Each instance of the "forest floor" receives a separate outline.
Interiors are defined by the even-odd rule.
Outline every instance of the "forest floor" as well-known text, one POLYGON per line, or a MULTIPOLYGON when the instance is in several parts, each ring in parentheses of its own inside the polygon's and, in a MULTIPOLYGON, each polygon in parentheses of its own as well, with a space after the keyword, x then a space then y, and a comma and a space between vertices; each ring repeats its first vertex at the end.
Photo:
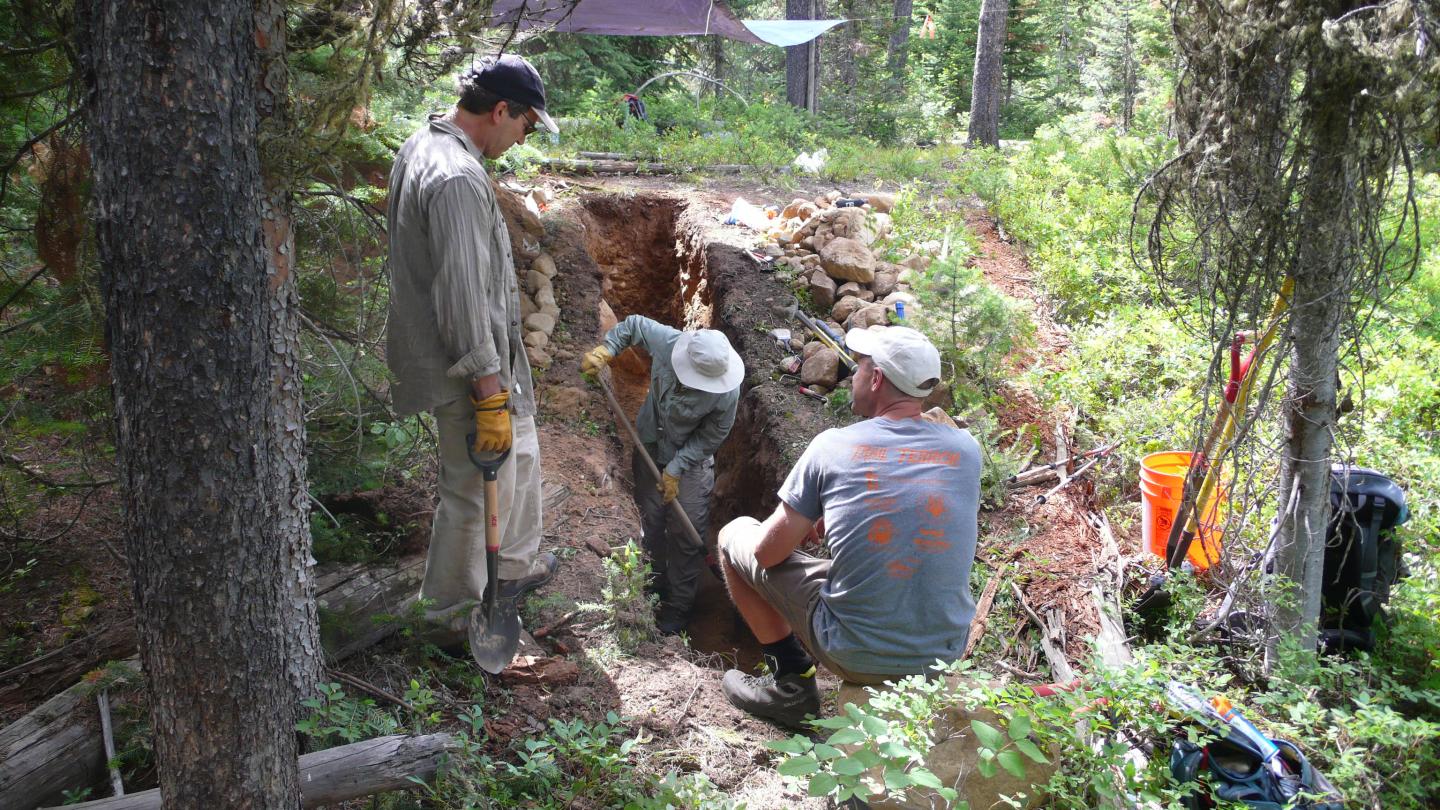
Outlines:
MULTIPOLYGON (((695 185, 652 178, 582 179, 540 176, 559 195, 545 214, 545 245, 560 270, 554 282, 563 322, 552 338, 553 363, 539 378, 542 471, 550 501, 542 547, 562 558, 557 579, 531 596, 522 614, 530 630, 565 620, 498 677, 479 679, 468 662, 435 662, 415 643, 396 637, 344 662, 346 673, 398 695, 423 666, 445 671, 430 680, 449 718, 473 703, 484 704, 491 752, 502 753, 514 739, 545 732, 548 720, 624 718, 641 743, 631 753, 645 771, 701 771, 723 792, 754 807, 824 807, 784 784, 764 743, 789 734, 730 707, 718 688, 726 668, 754 666, 759 653, 718 582, 705 573, 698 610, 686 638, 652 638, 624 651, 599 610, 607 581, 603 557, 639 537, 639 519, 631 498, 630 451, 598 391, 579 376, 578 360, 602 335, 603 301, 620 319, 636 311, 681 327, 712 327, 724 331, 747 363, 747 378, 735 430, 717 457, 717 481, 709 538, 733 516, 768 514, 783 476, 815 433, 851 419, 771 379, 783 352, 766 333, 783 324, 771 312, 792 290, 747 255, 758 234, 719 222, 737 194, 757 203, 784 203, 829 189, 768 188, 729 179, 695 185)), ((113 486, 63 489, 28 515, 23 532, 38 550, 24 587, 0 589, 0 618, 32 658, 0 678, 0 723, 10 722, 106 659, 134 654, 133 612, 118 530, 118 499, 113 486)), ((1086 662, 1098 622, 1088 594, 1099 542, 1085 518, 1094 494, 1084 478, 1041 505, 1034 504, 1035 489, 1015 489, 1000 509, 983 512, 978 556, 986 570, 1020 586, 1028 604, 1042 614, 1054 608, 1064 617, 1066 653, 1072 662, 1086 662)), ((975 201, 964 213, 981 246, 974 260, 993 285, 1033 310, 1036 340, 1010 358, 1014 369, 1064 364, 1068 340, 1034 286, 1023 254, 975 201)), ((432 504, 433 471, 428 465, 408 481, 355 497, 377 501, 415 527, 393 553, 406 558, 422 557, 432 504)), ((1024 614, 996 608, 977 652, 980 667, 1002 658, 1019 672, 1046 673, 1024 614)), ((1054 458, 1057 432, 1073 415, 1046 410, 1023 384, 1006 383, 1000 429, 1040 437, 1042 462, 1054 458)), ((9 451, 34 470, 59 481, 114 473, 64 468, 63 437, 35 437, 9 451)), ((645 393, 647 360, 622 356, 614 365, 617 388, 632 417, 645 393)), ((1118 537, 1127 553, 1138 547, 1137 529, 1118 537)), ((839 685, 822 673, 822 689, 839 685)))

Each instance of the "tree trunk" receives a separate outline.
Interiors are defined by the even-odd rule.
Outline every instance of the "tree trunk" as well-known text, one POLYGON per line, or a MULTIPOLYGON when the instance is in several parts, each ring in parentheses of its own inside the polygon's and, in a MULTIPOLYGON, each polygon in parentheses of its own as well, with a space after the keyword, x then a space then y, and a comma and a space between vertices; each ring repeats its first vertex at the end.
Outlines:
POLYGON ((1332 60, 1321 57, 1309 83, 1314 97, 1305 126, 1310 156, 1307 184, 1302 194, 1302 239, 1294 268, 1294 300, 1289 326, 1293 346, 1282 423, 1287 442, 1281 460, 1279 493, 1298 489, 1295 511, 1281 528, 1275 551, 1275 571, 1296 585, 1293 604, 1282 601, 1276 612, 1276 628, 1294 639, 1301 650, 1314 651, 1317 639, 1329 498, 1330 453, 1337 411, 1336 388, 1340 331, 1346 312, 1351 264, 1355 260, 1353 240, 1350 141, 1353 101, 1361 96, 1332 60))
POLYGON ((1121 78, 1121 127, 1123 132, 1129 133, 1133 126, 1133 118, 1136 98, 1138 91, 1137 62, 1135 51, 1133 12, 1128 5, 1123 8, 1121 78))
POLYGON ((913 13, 913 0, 894 0, 892 25, 887 54, 887 68, 898 90, 903 94, 905 86, 905 73, 908 55, 908 45, 913 13))
POLYGON ((255 5, 255 24, 259 61, 256 106, 260 115, 259 148, 264 178, 261 214, 266 249, 269 320, 265 343, 274 349, 268 382, 272 399, 268 435, 275 441, 276 509, 269 518, 277 537, 283 538, 285 581, 290 593, 280 607, 290 615, 283 619, 290 648, 286 656, 287 670, 298 701, 317 696, 323 673, 323 655, 320 641, 310 529, 302 377, 299 366, 299 309, 292 258, 295 254, 292 201, 288 189, 298 187, 285 170, 296 162, 285 157, 296 141, 289 133, 290 124, 286 48, 285 3, 281 0, 262 0, 255 5))
MULTIPOLYGON (((858 82, 859 74, 857 56, 860 45, 858 24, 854 22, 846 22, 832 29, 838 35, 831 40, 835 43, 834 52, 836 56, 836 73, 840 86, 845 89, 846 95, 851 95, 858 82)), ((844 18, 852 20, 862 15, 857 13, 854 0, 844 0, 839 11, 844 18)))
MULTIPOLYGON (((786 77, 787 101, 794 106, 806 110, 812 114, 818 112, 817 76, 819 59, 819 45, 817 37, 806 43, 786 48, 786 77)), ((786 19, 798 20, 805 19, 817 19, 821 9, 819 0, 786 0, 786 19)))
POLYGON ((1009 0, 982 0, 979 22, 967 145, 998 147, 998 117, 1002 85, 1002 55, 1005 43, 1009 0))
POLYGON ((92 0, 83 18, 83 46, 93 101, 88 111, 93 154, 97 231, 112 361, 117 456, 125 516, 122 528, 132 574, 142 661, 148 687, 162 790, 174 807, 292 808, 300 805, 295 725, 300 671, 288 661, 301 644, 314 645, 315 628, 292 625, 306 615, 296 553, 304 549, 303 468, 296 461, 304 430, 287 397, 299 397, 292 328, 285 319, 292 281, 273 266, 270 245, 289 242, 266 235, 267 204, 257 147, 262 47, 284 30, 278 22, 257 29, 255 5, 173 3, 137 9, 114 0, 92 0))

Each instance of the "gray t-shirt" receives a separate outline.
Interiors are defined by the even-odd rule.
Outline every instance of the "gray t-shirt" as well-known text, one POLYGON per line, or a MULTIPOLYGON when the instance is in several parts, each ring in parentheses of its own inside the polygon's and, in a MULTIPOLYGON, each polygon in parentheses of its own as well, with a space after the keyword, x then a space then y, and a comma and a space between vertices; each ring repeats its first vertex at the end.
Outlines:
POLYGON ((811 442, 780 490, 779 499, 809 519, 825 518, 825 533, 834 560, 811 621, 818 641, 835 661, 849 670, 870 674, 911 674, 921 672, 937 659, 952 661, 962 655, 976 607, 968 583, 975 552, 981 463, 979 445, 967 431, 914 419, 872 418, 843 428, 826 430, 811 442))

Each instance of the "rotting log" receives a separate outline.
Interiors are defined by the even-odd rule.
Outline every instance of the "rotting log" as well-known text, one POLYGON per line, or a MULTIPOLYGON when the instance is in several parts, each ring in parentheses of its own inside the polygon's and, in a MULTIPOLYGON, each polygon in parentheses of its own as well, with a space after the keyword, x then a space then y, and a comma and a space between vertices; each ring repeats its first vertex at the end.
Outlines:
POLYGON ((985 632, 989 616, 998 587, 1008 570, 1008 564, 1002 564, 999 569, 992 574, 983 591, 981 598, 978 602, 962 658, 968 658, 985 632))
POLYGON ((316 596, 321 615, 321 635, 328 659, 335 663, 378 643, 396 632, 400 623, 381 619, 402 614, 418 593, 425 569, 425 555, 420 555, 381 565, 356 564, 331 567, 319 572, 316 578, 316 596))
POLYGON ((76 682, 87 672, 97 668, 107 661, 127 658, 136 652, 136 638, 133 622, 127 619, 115 622, 31 660, 0 673, 0 705, 24 705, 53 696, 65 685, 76 682))
POLYGON ((1101 555, 1096 565, 1096 578, 1092 581, 1091 592, 1100 628, 1096 638, 1096 645, 1103 661, 1107 667, 1118 669, 1131 662, 1132 656, 1124 629, 1118 595, 1123 583, 1124 562, 1108 521, 1102 513, 1094 512, 1086 516, 1101 538, 1101 555))
POLYGON ((547 171, 581 174, 640 174, 665 175, 695 172, 726 174, 737 174, 749 171, 759 171, 760 167, 738 164, 720 164, 693 166, 672 166, 665 163, 631 160, 552 158, 543 158, 538 161, 547 171))
MULTIPOLYGON (((414 778, 430 780, 448 757, 460 747, 458 741, 450 734, 440 733, 420 736, 394 735, 366 740, 301 756, 299 760, 302 806, 308 808, 326 805, 384 792, 415 788, 414 778)), ((96 810, 162 810, 160 790, 153 789, 139 793, 66 806, 70 808, 92 808, 96 810)))
MULTIPOLYGON (((53 697, 24 717, 0 731, 0 806, 9 810, 29 810, 43 804, 61 801, 63 790, 87 787, 101 782, 106 772, 106 759, 99 730, 99 720, 91 683, 80 682, 53 697)), ((133 659, 121 663, 138 673, 138 663, 133 659)))

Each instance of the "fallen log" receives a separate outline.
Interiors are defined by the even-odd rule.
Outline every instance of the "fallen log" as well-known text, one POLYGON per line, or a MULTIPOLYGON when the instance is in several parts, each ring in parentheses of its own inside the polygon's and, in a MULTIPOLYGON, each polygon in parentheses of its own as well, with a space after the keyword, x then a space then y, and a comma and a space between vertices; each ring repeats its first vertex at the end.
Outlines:
POLYGON ((760 171, 761 167, 738 164, 717 164, 697 166, 674 166, 657 162, 630 160, 567 158, 541 158, 537 162, 549 171, 582 174, 645 174, 658 175, 681 174, 691 172, 705 173, 736 174, 752 171, 760 171))
MULTIPOLYGON (((308 808, 336 803, 383 792, 403 790, 415 787, 414 777, 427 781, 432 778, 451 753, 459 749, 459 742, 450 734, 440 733, 420 736, 390 735, 308 754, 299 758, 302 806, 308 808)), ((162 804, 159 788, 139 793, 65 806, 98 810, 161 810, 162 804)))
POLYGON ((355 564, 321 568, 316 575, 316 597, 321 620, 321 640, 331 663, 338 662, 383 640, 396 632, 401 624, 384 618, 399 616, 417 596, 425 569, 425 555, 420 555, 381 565, 355 564))
POLYGON ((1132 660, 1128 639, 1124 631, 1121 608, 1118 597, 1124 581, 1123 577, 1124 563, 1109 524, 1103 513, 1095 512, 1086 516, 1099 535, 1101 540, 1101 555, 1096 565, 1096 575, 1091 587, 1091 594, 1098 617, 1100 629, 1096 639, 1096 645, 1103 661, 1107 667, 1121 669, 1132 660))
POLYGON ((976 609, 962 658, 968 658, 985 632, 989 615, 998 587, 1008 570, 1008 564, 1002 564, 1000 568, 994 572, 985 587, 976 609))
POLYGON ((0 673, 0 705, 11 706, 28 705, 52 696, 64 685, 76 682, 86 673, 100 666, 106 661, 128 658, 136 653, 136 640, 133 622, 127 617, 38 657, 0 673))
MULTIPOLYGON (((26 810, 61 800, 63 791, 99 784, 106 774, 106 759, 99 731, 98 710, 94 701, 94 685, 81 681, 53 697, 24 717, 0 731, 0 806, 9 810, 26 810)), ((133 659, 120 664, 138 673, 138 663, 133 659)))

